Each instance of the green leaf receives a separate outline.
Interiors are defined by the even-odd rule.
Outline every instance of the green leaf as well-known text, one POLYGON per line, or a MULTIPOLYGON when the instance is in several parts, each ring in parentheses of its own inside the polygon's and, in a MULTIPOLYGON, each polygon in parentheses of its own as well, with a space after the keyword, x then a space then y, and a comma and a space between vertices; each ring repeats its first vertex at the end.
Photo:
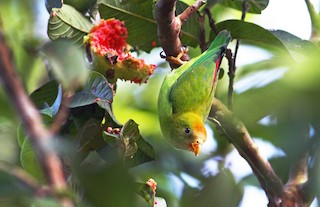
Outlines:
POLYGON ((275 82, 264 87, 257 88, 253 88, 244 92, 239 95, 236 95, 237 103, 234 108, 234 112, 246 125, 251 134, 251 129, 254 130, 254 126, 257 125, 257 122, 262 119, 262 118, 274 113, 274 111, 286 105, 285 99, 288 97, 285 92, 285 89, 279 88, 282 87, 279 83, 275 82), (274 98, 276 97, 282 97, 280 98, 274 98), (250 113, 247 113, 249 109, 250 113))
POLYGON ((149 0, 120 0, 120 4, 124 5, 125 4, 132 3, 130 4, 139 3, 137 4, 142 3, 143 3, 147 1, 151 1, 149 0))
POLYGON ((129 120, 123 127, 120 133, 121 142, 122 142, 124 149, 124 156, 129 158, 133 157, 136 152, 138 147, 136 142, 140 137, 140 133, 138 128, 138 124, 136 124, 133 120, 129 120))
POLYGON ((55 116, 59 109, 61 104, 62 98, 62 88, 60 84, 58 87, 58 93, 56 98, 53 104, 52 105, 52 106, 42 109, 39 111, 43 114, 45 114, 51 117, 55 116))
POLYGON ((316 49, 316 46, 309 41, 305 40, 302 39, 292 34, 282 30, 275 30, 270 32, 277 37, 285 46, 290 53, 292 57, 293 57, 298 61, 300 61, 303 57, 307 56, 306 51, 313 50, 311 49, 316 49))
POLYGON ((119 141, 120 141, 119 137, 120 139, 119 135, 106 132, 107 131, 103 131, 102 136, 103 134, 103 138, 106 143, 107 144, 112 147, 116 147, 119 146, 119 141))
POLYGON ((81 168, 74 172, 76 176, 84 190, 83 199, 92 205, 89 206, 105 207, 126 206, 136 206, 135 203, 136 199, 135 194, 135 190, 133 181, 132 177, 129 173, 127 168, 124 167, 122 161, 118 160, 110 164, 106 164, 98 166, 93 164, 87 165, 82 165, 81 168))
POLYGON ((142 138, 139 131, 138 126, 133 120, 129 120, 124 126, 121 131, 120 138, 124 148, 125 163, 126 162, 128 166, 132 167, 140 164, 154 160, 156 155, 154 150, 152 146, 142 138))
POLYGON ((247 1, 248 5, 248 11, 246 12, 250 13, 261 14, 261 11, 265 9, 267 6, 269 2, 269 0, 222 0, 221 4, 228 7, 241 11, 243 10, 242 7, 244 1, 247 1))
POLYGON ((248 75, 256 73, 260 71, 274 70, 274 69, 283 67, 282 68, 286 67, 288 59, 282 56, 274 55, 276 56, 271 57, 268 59, 257 62, 250 64, 246 64, 248 65, 241 66, 241 70, 238 70, 237 73, 237 80, 239 80, 242 78, 243 78, 248 75))
POLYGON ((124 160, 128 167, 133 167, 141 164, 147 162, 154 160, 156 156, 154 149, 148 142, 143 139, 139 132, 138 125, 133 120, 129 120, 122 128, 119 134, 110 133, 106 132, 103 132, 103 136, 105 143, 112 147, 121 147, 123 152, 124 160))
POLYGON ((55 41, 46 43, 42 48, 42 52, 45 58, 48 60, 52 67, 52 71, 57 79, 62 85, 62 87, 69 89, 74 90, 80 85, 84 83, 87 79, 88 71, 83 53, 81 49, 77 47, 67 40, 57 40, 55 41))
POLYGON ((91 151, 96 150, 104 146, 106 144, 105 143, 102 136, 102 132, 103 130, 99 121, 94 118, 91 118, 81 127, 77 137, 78 137, 79 142, 79 146, 78 150, 81 152, 86 153, 91 151))
MULTIPOLYGON (((36 17, 36 13, 40 14, 40 10, 44 12, 44 7, 35 12, 35 6, 43 4, 43 1, 39 2, 31 1, 19 1, 14 0, 10 1, 6 0, 0 0, 1 29, 12 52, 12 58, 13 58, 15 67, 27 91, 30 91, 37 87, 44 77, 43 75, 46 71, 45 66, 37 54, 38 49, 43 44, 44 38, 42 35, 36 35, 34 31, 43 31, 44 28, 36 28, 36 21, 46 21, 47 17, 36 17)), ((1 105, 1 115, 5 115, 12 110, 7 110, 1 105)), ((3 101, 1 99, 0 105, 3 101)))
POLYGON ((20 177, 15 174, 21 175, 25 175, 22 173, 25 173, 22 169, 18 168, 13 168, 2 164, 0 168, 0 187, 1 185, 0 192, 0 200, 1 206, 30 206, 26 204, 29 203, 29 199, 34 195, 35 191, 34 186, 30 186, 30 183, 27 182, 20 177))
POLYGON ((192 5, 195 1, 193 0, 179 0, 182 2, 188 5, 188 6, 192 5))
MULTIPOLYGON (((126 138, 120 138, 120 136, 119 135, 106 132, 103 132, 103 138, 105 142, 109 146, 114 148, 117 147, 123 147, 122 151, 124 151, 124 160, 125 164, 129 167, 134 167, 143 163, 152 161, 156 158, 156 154, 152 146, 148 142, 143 139, 141 135, 138 136, 136 141, 133 140, 128 137, 126 138)), ((103 153, 100 153, 100 155, 103 159, 107 159, 103 153)))
POLYGON ((20 156, 20 161, 23 168, 30 174, 39 180, 39 181, 44 182, 45 180, 45 178, 36 156, 35 150, 34 150, 32 145, 31 144, 29 139, 25 139, 21 149, 20 156))
POLYGON ((50 81, 41 86, 30 94, 30 97, 33 102, 39 109, 44 107, 45 104, 52 105, 53 105, 54 101, 55 101, 55 97, 57 97, 58 93, 58 88, 59 84, 57 82, 53 80, 54 81, 50 81))
POLYGON ((79 12, 71 6, 65 4, 60 8, 53 8, 50 17, 48 24, 48 35, 51 40, 55 40, 61 38, 70 39, 74 43, 78 45, 83 45, 83 36, 89 32, 93 25, 79 12))
POLYGON ((4 117, 0 115, 0 138, 1 142, 0 149, 0 164, 3 162, 12 164, 16 164, 17 160, 17 151, 19 150, 17 147, 16 137, 18 129, 17 128, 17 122, 13 122, 14 116, 9 118, 4 117))
POLYGON ((103 125, 107 127, 117 128, 121 128, 122 126, 123 125, 119 123, 119 122, 114 115, 112 110, 108 108, 107 110, 108 114, 105 114, 104 119, 103 125))
POLYGON ((137 183, 135 184, 136 188, 136 191, 140 196, 146 200, 150 207, 153 207, 154 205, 155 194, 152 188, 148 185, 144 183, 137 183))
MULTIPOLYGON (((11 130, 9 131, 12 132, 14 131, 8 126, 0 121, 0 138, 2 141, 4 147, 5 145, 6 150, 1 149, 0 152, 0 158, 5 158, 5 154, 7 150, 11 152, 14 150, 12 149, 11 148, 10 143, 6 143, 7 140, 5 139, 11 138, 10 135, 5 133, 6 132, 1 129, 4 128, 7 130, 11 130)), ((17 127, 17 141, 18 145, 22 150, 25 140, 29 140, 29 135, 27 135, 23 127, 22 123, 19 123, 17 127)), ((44 124, 48 127, 51 126, 54 120, 53 118, 45 114, 42 114, 42 120, 44 124)), ((9 160, 7 157, 6 162, 10 161, 9 160)), ((1 162, 2 159, 0 159, 1 162)))
MULTIPOLYGON (((260 45, 266 48, 269 48, 275 51, 280 51, 288 53, 287 49, 283 43, 271 32, 253 23, 251 23, 239 20, 225 20, 227 21, 220 22, 216 25, 219 31, 220 30, 227 30, 230 32, 233 39, 238 39, 245 40, 256 45, 260 45)), ((214 33, 211 33, 211 38, 213 34, 214 33)))
POLYGON ((134 120, 129 120, 123 127, 120 133, 120 136, 127 138, 134 139, 132 140, 137 140, 139 137, 140 133, 138 128, 138 124, 133 121, 134 120))
POLYGON ((111 87, 109 85, 105 77, 99 73, 94 71, 90 72, 90 73, 86 83, 83 89, 79 92, 75 93, 69 107, 73 108, 83 106, 89 105, 95 103, 99 104, 99 106, 105 109, 109 112, 111 112, 111 110, 110 105, 113 99, 113 91, 111 87))
POLYGON ((136 142, 138 149, 137 151, 132 158, 127 158, 125 161, 128 166, 132 167, 148 162, 155 160, 156 156, 155 150, 154 150, 153 146, 146 141, 141 135, 138 140, 136 142))
MULTIPOLYGON (((103 1, 99 8, 100 14, 103 19, 115 18, 125 22, 125 25, 128 30, 128 38, 127 40, 130 45, 136 46, 140 49, 148 52, 152 49, 154 44, 159 45, 157 33, 157 25, 153 13, 153 2, 149 0, 143 3, 138 4, 134 3, 129 3, 122 6, 119 1, 115 0, 103 0, 103 1)), ((184 23, 181 34, 184 44, 188 44, 190 46, 195 47, 199 44, 198 35, 199 30, 196 28, 200 27, 194 14, 188 21, 184 23)), ((177 9, 180 11, 186 5, 182 3, 178 3, 177 9)))
POLYGON ((229 169, 225 169, 221 171, 215 176, 206 178, 204 181, 204 186, 201 190, 195 189, 186 188, 183 194, 181 201, 180 206, 188 207, 199 206, 223 206, 234 207, 238 206, 242 198, 243 193, 243 189, 236 183, 232 174, 229 169))
POLYGON ((26 137, 26 135, 23 128, 21 123, 20 123, 17 128, 17 141, 20 148, 21 148, 23 144, 26 137))
POLYGON ((71 109, 71 115, 72 121, 73 121, 75 126, 78 130, 82 127, 85 122, 91 118, 94 118, 98 120, 102 123, 103 118, 105 115, 105 110, 96 104, 92 104, 90 105, 80 107, 72 108, 71 109))
POLYGON ((61 207, 61 203, 56 199, 48 197, 43 197, 45 198, 40 197, 38 197, 34 199, 30 204, 30 206, 35 207, 43 207, 41 206, 50 207, 61 207))
POLYGON ((64 4, 67 4, 73 7, 79 11, 79 12, 84 13, 88 11, 88 10, 92 8, 97 1, 98 0, 63 0, 64 4))

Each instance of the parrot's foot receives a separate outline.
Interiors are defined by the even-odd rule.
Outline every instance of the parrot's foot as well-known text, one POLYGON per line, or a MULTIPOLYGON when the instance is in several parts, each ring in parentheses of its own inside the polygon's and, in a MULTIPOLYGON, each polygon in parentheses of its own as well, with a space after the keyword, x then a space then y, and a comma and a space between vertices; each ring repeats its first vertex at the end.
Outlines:
POLYGON ((182 59, 180 58, 188 52, 188 47, 182 47, 182 51, 175 57, 173 56, 167 56, 163 54, 163 50, 160 54, 160 57, 164 59, 166 59, 166 62, 167 60, 170 64, 174 64, 180 66, 184 64, 184 61, 180 60, 182 59))

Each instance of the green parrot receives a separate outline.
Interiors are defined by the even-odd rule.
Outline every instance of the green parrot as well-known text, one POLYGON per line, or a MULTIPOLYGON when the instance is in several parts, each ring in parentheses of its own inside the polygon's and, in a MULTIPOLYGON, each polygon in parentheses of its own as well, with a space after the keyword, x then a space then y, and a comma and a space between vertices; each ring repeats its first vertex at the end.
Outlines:
POLYGON ((161 130, 165 138, 175 147, 179 149, 188 150, 192 151, 195 155, 199 154, 201 146, 206 140, 206 132, 204 124, 208 116, 213 99, 221 60, 228 43, 232 40, 229 31, 223 31, 219 33, 211 44, 207 51, 176 69, 171 71, 164 80, 161 87, 158 102, 158 111, 161 130))

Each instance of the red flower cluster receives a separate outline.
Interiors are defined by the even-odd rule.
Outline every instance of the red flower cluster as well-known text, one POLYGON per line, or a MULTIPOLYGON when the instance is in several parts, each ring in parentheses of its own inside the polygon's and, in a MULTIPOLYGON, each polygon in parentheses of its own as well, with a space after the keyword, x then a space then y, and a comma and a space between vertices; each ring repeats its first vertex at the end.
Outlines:
POLYGON ((88 35, 90 44, 91 50, 101 56, 117 56, 119 60, 123 60, 126 56, 124 52, 127 45, 126 40, 128 36, 128 32, 123 22, 116 19, 109 19, 107 20, 101 20, 99 24, 93 27, 88 35))
POLYGON ((102 69, 106 77, 110 83, 115 83, 117 79, 128 80, 132 82, 140 84, 145 83, 148 79, 150 75, 152 75, 157 65, 151 64, 146 64, 143 59, 138 59, 133 57, 127 48, 129 47, 126 41, 128 36, 128 32, 123 22, 119 20, 112 18, 114 19, 101 20, 99 24, 93 27, 89 33, 84 39, 84 42, 89 45, 94 58, 99 59, 96 63, 92 64, 97 66, 98 71, 102 69))

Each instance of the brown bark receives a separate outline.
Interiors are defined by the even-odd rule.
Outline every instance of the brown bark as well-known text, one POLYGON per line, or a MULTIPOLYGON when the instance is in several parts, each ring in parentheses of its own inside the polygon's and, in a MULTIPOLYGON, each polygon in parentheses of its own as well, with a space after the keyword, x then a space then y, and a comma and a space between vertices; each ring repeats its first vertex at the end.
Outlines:
MULTIPOLYGON (((49 184, 53 191, 59 192, 67 189, 61 164, 59 158, 52 147, 53 145, 53 134, 48 130, 45 127, 39 112, 31 101, 26 93, 22 84, 17 75, 12 59, 11 51, 7 44, 0 28, 0 79, 3 86, 4 90, 12 104, 12 106, 21 120, 25 130, 28 135, 33 147, 36 152, 39 161, 49 184)), ((63 198, 61 201, 62 206, 68 207, 73 206, 72 202, 68 199, 63 198)))

